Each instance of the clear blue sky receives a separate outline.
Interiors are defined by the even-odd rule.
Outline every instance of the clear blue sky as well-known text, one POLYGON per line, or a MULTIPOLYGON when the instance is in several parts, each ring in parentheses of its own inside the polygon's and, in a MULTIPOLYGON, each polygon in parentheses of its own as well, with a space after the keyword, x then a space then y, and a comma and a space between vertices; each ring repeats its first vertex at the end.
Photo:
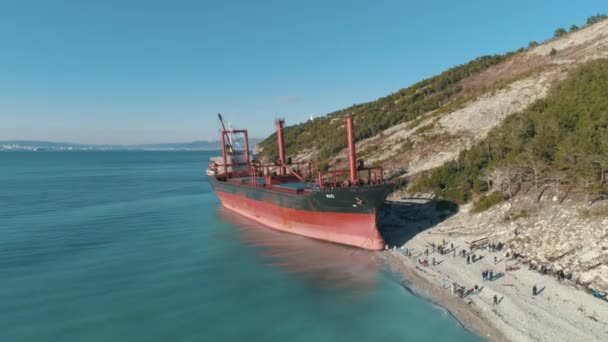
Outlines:
POLYGON ((550 38, 556 28, 582 24, 589 15, 608 10, 605 1, 520 1, 456 1, 450 0, 402 1, 271 1, 39 0, 0 0, 0 140, 29 139, 94 143, 129 143, 186 141, 215 138, 217 134, 216 113, 221 111, 235 126, 249 128, 252 136, 263 137, 273 130, 273 117, 285 117, 288 124, 306 120, 311 114, 318 116, 355 104, 372 100, 481 55, 500 53, 526 46, 529 41, 550 38))

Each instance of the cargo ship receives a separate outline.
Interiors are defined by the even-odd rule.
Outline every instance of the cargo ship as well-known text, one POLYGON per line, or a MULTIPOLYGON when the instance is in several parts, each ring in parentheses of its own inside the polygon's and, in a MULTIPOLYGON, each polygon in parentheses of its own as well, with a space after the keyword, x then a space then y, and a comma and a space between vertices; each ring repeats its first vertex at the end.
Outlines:
POLYGON ((378 214, 388 194, 392 191, 395 184, 384 179, 382 167, 366 167, 363 161, 356 159, 353 122, 351 117, 345 117, 346 135, 348 149, 349 169, 331 170, 316 170, 313 162, 292 162, 290 158, 286 158, 283 131, 284 120, 276 120, 278 151, 278 160, 270 164, 263 164, 253 158, 250 149, 247 130, 241 129, 227 129, 222 116, 218 114, 222 147, 222 156, 212 157, 207 172, 208 179, 224 207, 229 210, 273 229, 321 240, 372 250, 381 250, 386 246, 378 228, 377 222, 378 214))

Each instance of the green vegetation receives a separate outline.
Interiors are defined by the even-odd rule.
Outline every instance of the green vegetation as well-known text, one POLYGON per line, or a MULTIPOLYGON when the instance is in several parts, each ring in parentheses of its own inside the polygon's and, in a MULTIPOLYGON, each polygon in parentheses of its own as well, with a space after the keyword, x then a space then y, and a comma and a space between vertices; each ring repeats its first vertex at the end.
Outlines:
MULTIPOLYGON (((574 24, 570 26, 569 31, 563 28, 559 28, 554 31, 553 38, 559 38, 565 35, 569 32, 576 32, 582 28, 574 24)), ((607 19, 608 15, 604 14, 599 14, 588 17, 586 21, 586 24, 581 27, 583 28, 601 21, 607 19)), ((535 41, 530 41, 528 45, 527 49, 531 49, 535 47, 541 45, 535 41)))
POLYGON ((375 145, 370 145, 368 146, 360 152, 357 153, 359 158, 365 159, 367 157, 380 152, 381 145, 377 144, 373 144, 375 145))
POLYGON ((450 214, 454 214, 454 213, 458 212, 459 207, 455 204, 454 203, 442 200, 435 200, 435 210, 441 212, 446 212, 450 214))
POLYGON ((561 37, 567 34, 567 31, 563 28, 557 28, 554 33, 554 37, 557 38, 561 37))
MULTIPOLYGON (((608 15, 604 14, 599 14, 598 12, 598 14, 588 17, 584 26, 583 24, 583 28, 587 26, 591 25, 606 19, 608 18, 608 15)), ((563 28, 559 28, 555 30, 554 34, 554 38, 558 38, 563 36, 567 34, 568 32, 568 31, 563 28)), ((579 31, 580 27, 574 24, 569 27, 569 32, 572 32, 579 31)))
MULTIPOLYGON (((460 83, 464 78, 477 74, 490 67, 506 60, 511 54, 481 57, 463 65, 454 67, 441 74, 422 81, 375 101, 350 107, 307 122, 287 127, 284 130, 287 155, 313 148, 319 151, 318 162, 324 162, 346 147, 346 138, 342 118, 351 115, 354 119, 357 141, 377 135, 383 130, 397 124, 414 120, 424 113, 436 110, 449 103, 459 95, 463 89, 460 83)), ((276 132, 259 144, 263 149, 261 156, 275 161, 278 154, 276 143, 276 132)))
POLYGON ((552 57, 557 55, 558 51, 554 48, 552 48, 550 52, 550 56, 552 56, 552 57))
POLYGON ((399 142, 398 142, 400 145, 398 149, 398 151, 401 155, 402 154, 406 153, 410 151, 414 148, 414 142, 408 138, 409 139, 399 139, 399 142))
POLYGON ((600 207, 592 209, 586 208, 580 209, 578 213, 581 217, 585 218, 600 217, 608 217, 608 207, 604 206, 600 206, 600 207))
POLYGON ((414 132, 413 134, 416 135, 420 135, 433 129, 434 127, 434 123, 431 123, 426 125, 418 127, 414 132))
POLYGON ((396 189, 399 189, 407 187, 408 183, 407 179, 403 177, 400 177, 396 179, 396 189))
POLYGON ((482 212, 497 204, 501 203, 504 199, 503 194, 497 191, 495 191, 489 194, 484 195, 475 202, 473 206, 473 212, 482 212))
POLYGON ((606 195, 608 191, 606 172, 608 168, 608 59, 590 62, 574 72, 553 90, 546 99, 537 101, 524 111, 510 116, 498 127, 491 131, 487 137, 469 150, 463 151, 455 161, 449 162, 419 179, 413 186, 414 190, 432 191, 442 198, 457 203, 464 203, 470 200, 474 193, 482 194, 496 190, 508 199, 527 184, 537 200, 547 188, 560 198, 560 185, 566 185, 583 190, 588 195, 606 195))
POLYGON ((604 14, 599 14, 598 12, 598 14, 588 17, 586 23, 587 25, 591 25, 601 21, 607 18, 608 18, 608 15, 604 14))
POLYGON ((507 214, 502 221, 507 222, 515 221, 522 218, 526 218, 530 217, 531 213, 530 211, 523 209, 516 212, 507 214))

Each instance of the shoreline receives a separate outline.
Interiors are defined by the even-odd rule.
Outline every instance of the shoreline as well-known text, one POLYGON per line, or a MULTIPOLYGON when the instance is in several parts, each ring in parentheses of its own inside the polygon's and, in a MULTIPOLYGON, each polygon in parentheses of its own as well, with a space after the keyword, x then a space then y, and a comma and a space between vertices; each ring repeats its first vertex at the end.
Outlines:
POLYGON ((405 289, 446 310, 463 328, 480 337, 486 339, 493 341, 509 341, 500 330, 490 324, 487 319, 464 301, 448 293, 421 275, 414 265, 404 262, 397 256, 393 250, 380 252, 379 258, 385 263, 398 279, 396 279, 405 289))
MULTIPOLYGON (((500 256, 500 252, 490 253, 483 249, 474 251, 479 255, 484 255, 482 259, 469 264, 459 256, 453 256, 452 252, 442 255, 437 252, 430 252, 429 244, 446 237, 432 228, 415 236, 403 246, 411 252, 411 256, 407 257, 402 249, 393 249, 380 252, 377 256, 395 275, 402 286, 448 311, 464 328, 482 338, 494 341, 583 341, 608 340, 608 305, 603 301, 599 300, 580 290, 552 278, 524 268, 507 272, 505 269, 507 261, 502 260, 495 264, 492 257, 500 256), (480 284, 480 290, 463 299, 450 291, 452 282, 465 285, 469 288, 480 284), (482 280, 481 271, 489 268, 505 271, 503 276, 496 280, 482 280), (435 258, 440 261, 436 266, 423 266, 417 263, 419 258, 435 258), (531 294, 533 284, 543 289, 535 296, 531 294), (493 304, 493 295, 501 298, 498 304, 493 304), (424 251, 429 248, 429 257, 424 256, 424 251)), ((455 249, 459 250, 468 243, 460 239, 454 240, 455 249)))

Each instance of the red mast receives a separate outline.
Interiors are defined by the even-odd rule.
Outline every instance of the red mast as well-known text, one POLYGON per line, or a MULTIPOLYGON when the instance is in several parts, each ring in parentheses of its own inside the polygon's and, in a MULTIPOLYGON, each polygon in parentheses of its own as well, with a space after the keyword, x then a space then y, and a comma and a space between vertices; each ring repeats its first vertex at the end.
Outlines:
POLYGON ((285 156, 284 144, 283 129, 284 120, 282 119, 276 119, 275 122, 277 130, 278 144, 279 153, 280 169, 280 173, 281 177, 286 175, 286 171, 285 166, 286 165, 285 156))
POLYGON ((243 130, 244 137, 245 143, 245 154, 246 162, 249 168, 251 164, 250 157, 250 149, 249 145, 248 134, 247 130, 243 130))
POLYGON ((350 173, 350 182, 354 185, 357 181, 357 172, 356 155, 354 138, 354 134, 353 121, 352 117, 346 117, 345 120, 347 130, 348 144, 349 165, 350 173))
POLYGON ((225 136, 226 138, 226 130, 223 119, 220 113, 218 113, 218 118, 222 127, 221 130, 222 153, 223 159, 223 163, 224 173, 228 173, 227 160, 226 141, 225 136))

